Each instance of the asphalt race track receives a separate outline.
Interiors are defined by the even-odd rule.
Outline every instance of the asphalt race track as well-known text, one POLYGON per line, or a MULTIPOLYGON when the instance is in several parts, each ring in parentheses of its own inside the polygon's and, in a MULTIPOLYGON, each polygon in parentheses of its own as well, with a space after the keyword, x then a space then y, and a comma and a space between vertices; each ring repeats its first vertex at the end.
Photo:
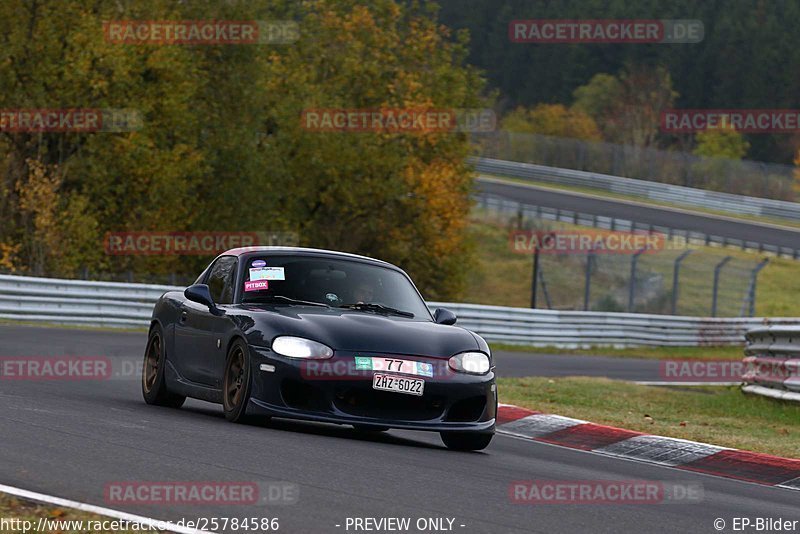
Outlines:
MULTIPOLYGON (((445 450, 436 434, 394 431, 372 437, 344 427, 276 421, 262 426, 241 426, 225 422, 220 407, 192 400, 179 410, 149 407, 142 402, 137 375, 98 381, 54 381, 0 380, 0 483, 169 521, 201 517, 278 517, 281 533, 343 533, 347 517, 409 517, 413 519, 432 517, 455 518, 454 531, 467 533, 714 532, 713 520, 723 518, 730 527, 734 517, 800 519, 800 494, 790 490, 756 485, 606 457, 500 435, 484 453, 458 453, 445 450), (253 506, 109 506, 104 500, 105 485, 123 481, 284 481, 299 485, 299 503, 264 508, 253 506), (512 481, 531 480, 653 480, 703 484, 704 498, 701 503, 637 505, 532 505, 512 503, 507 492, 512 481)), ((143 351, 144 334, 99 332, 0 325, 1 357, 72 355, 104 355, 112 359, 115 368, 123 369, 143 351)), ((515 368, 520 363, 503 353, 497 360, 515 368)))
POLYGON ((565 209, 594 215, 612 217, 681 230, 700 232, 711 235, 795 249, 800 249, 800 229, 795 230, 785 226, 762 224, 730 217, 710 215, 676 208, 662 207, 624 200, 618 200, 530 185, 479 179, 476 184, 479 191, 518 202, 553 208, 565 209))

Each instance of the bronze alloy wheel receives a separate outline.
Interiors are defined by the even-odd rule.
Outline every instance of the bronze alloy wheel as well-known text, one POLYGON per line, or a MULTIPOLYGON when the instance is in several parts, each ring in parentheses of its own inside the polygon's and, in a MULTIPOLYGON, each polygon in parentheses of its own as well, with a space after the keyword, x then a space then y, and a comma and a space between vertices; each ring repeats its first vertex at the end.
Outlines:
POLYGON ((244 393, 245 369, 244 367, 245 361, 243 349, 240 345, 234 345, 231 353, 226 376, 225 392, 226 408, 231 409, 240 406, 244 393))
POLYGON ((228 352, 223 380, 223 405, 225 416, 229 421, 240 423, 249 423, 256 421, 254 417, 248 416, 247 409, 250 400, 251 384, 249 353, 248 347, 243 340, 237 339, 232 344, 228 352))
POLYGON ((163 333, 159 325, 154 325, 151 329, 145 351, 142 372, 142 392, 145 402, 152 405, 163 406, 178 408, 185 402, 185 397, 169 390, 165 376, 165 368, 166 354, 163 333))
POLYGON ((156 333, 151 338, 147 348, 143 370, 143 385, 144 391, 148 393, 152 391, 157 379, 158 375, 162 347, 160 334, 156 333))

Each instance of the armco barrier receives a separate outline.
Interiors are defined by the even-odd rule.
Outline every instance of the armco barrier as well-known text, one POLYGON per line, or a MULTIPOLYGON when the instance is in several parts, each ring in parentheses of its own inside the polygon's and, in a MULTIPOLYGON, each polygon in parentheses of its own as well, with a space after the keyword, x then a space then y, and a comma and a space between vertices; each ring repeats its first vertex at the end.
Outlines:
POLYGON ((169 286, 41 278, 22 276, 0 275, 0 318, 31 322, 140 328, 147 326, 155 301, 166 291, 180 288, 169 286))
POLYGON ((470 158, 469 161, 477 171, 498 176, 505 176, 557 184, 584 187, 664 202, 734 213, 738 215, 744 214, 800 221, 800 203, 745 196, 629 178, 525 163, 485 158, 470 158))
POLYGON ((800 402, 800 326, 781 325, 755 327, 747 332, 744 363, 745 367, 743 391, 769 397, 800 402))
MULTIPOLYGON (((761 318, 709 318, 640 314, 538 310, 470 304, 428 302, 429 308, 447 307, 459 316, 459 325, 478 333, 491 342, 572 348, 602 345, 622 347, 635 346, 689 346, 742 344, 746 331, 766 322, 761 318)), ((184 288, 170 286, 40 278, 6 275, 0 275, 0 318, 20 321, 139 328, 146 328, 155 302, 163 292, 184 288)), ((800 323, 798 319, 773 319, 770 324, 800 323)))

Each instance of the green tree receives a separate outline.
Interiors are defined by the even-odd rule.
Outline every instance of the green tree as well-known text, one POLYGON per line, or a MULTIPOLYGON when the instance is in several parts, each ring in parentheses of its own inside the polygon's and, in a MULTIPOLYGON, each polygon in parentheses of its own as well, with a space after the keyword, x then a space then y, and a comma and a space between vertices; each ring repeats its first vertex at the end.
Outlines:
POLYGON ((667 68, 636 65, 629 65, 615 77, 607 74, 596 74, 587 85, 577 88, 574 92, 575 101, 574 107, 591 115, 603 131, 605 138, 609 141, 646 147, 654 145, 658 137, 661 112, 673 106, 678 94, 673 90, 671 76, 667 68))

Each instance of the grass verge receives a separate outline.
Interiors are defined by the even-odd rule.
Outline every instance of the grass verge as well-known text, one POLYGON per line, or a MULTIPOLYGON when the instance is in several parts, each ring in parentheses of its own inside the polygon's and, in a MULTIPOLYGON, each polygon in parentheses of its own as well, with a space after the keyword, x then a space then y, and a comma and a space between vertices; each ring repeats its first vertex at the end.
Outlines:
POLYGON ((498 379, 498 385, 501 402, 536 410, 647 433, 709 443, 717 445, 793 458, 800 458, 800 406, 742 393, 738 387, 653 387, 606 379, 585 377, 547 378, 530 377, 498 379))
MULTIPOLYGON (((119 533, 160 532, 155 530, 116 530, 109 528, 102 528, 114 526, 111 522, 118 521, 113 518, 71 509, 51 506, 20 498, 0 492, 0 519, 5 520, 6 524, 0 524, 0 533, 24 532, 25 525, 30 526, 29 532, 33 532, 37 528, 41 518, 51 522, 43 524, 44 532, 57 532, 63 534, 107 534, 113 532, 119 533), (71 525, 64 522, 73 522, 71 525), (107 522, 104 526, 102 522, 107 522)), ((118 522, 117 527, 122 525, 118 522)))
POLYGON ((684 359, 695 360, 741 360, 744 356, 742 346, 677 347, 650 347, 617 349, 609 347, 599 347, 595 349, 564 349, 553 347, 536 347, 521 345, 514 345, 490 343, 492 351, 503 351, 592 356, 607 356, 625 358, 664 360, 684 359))

